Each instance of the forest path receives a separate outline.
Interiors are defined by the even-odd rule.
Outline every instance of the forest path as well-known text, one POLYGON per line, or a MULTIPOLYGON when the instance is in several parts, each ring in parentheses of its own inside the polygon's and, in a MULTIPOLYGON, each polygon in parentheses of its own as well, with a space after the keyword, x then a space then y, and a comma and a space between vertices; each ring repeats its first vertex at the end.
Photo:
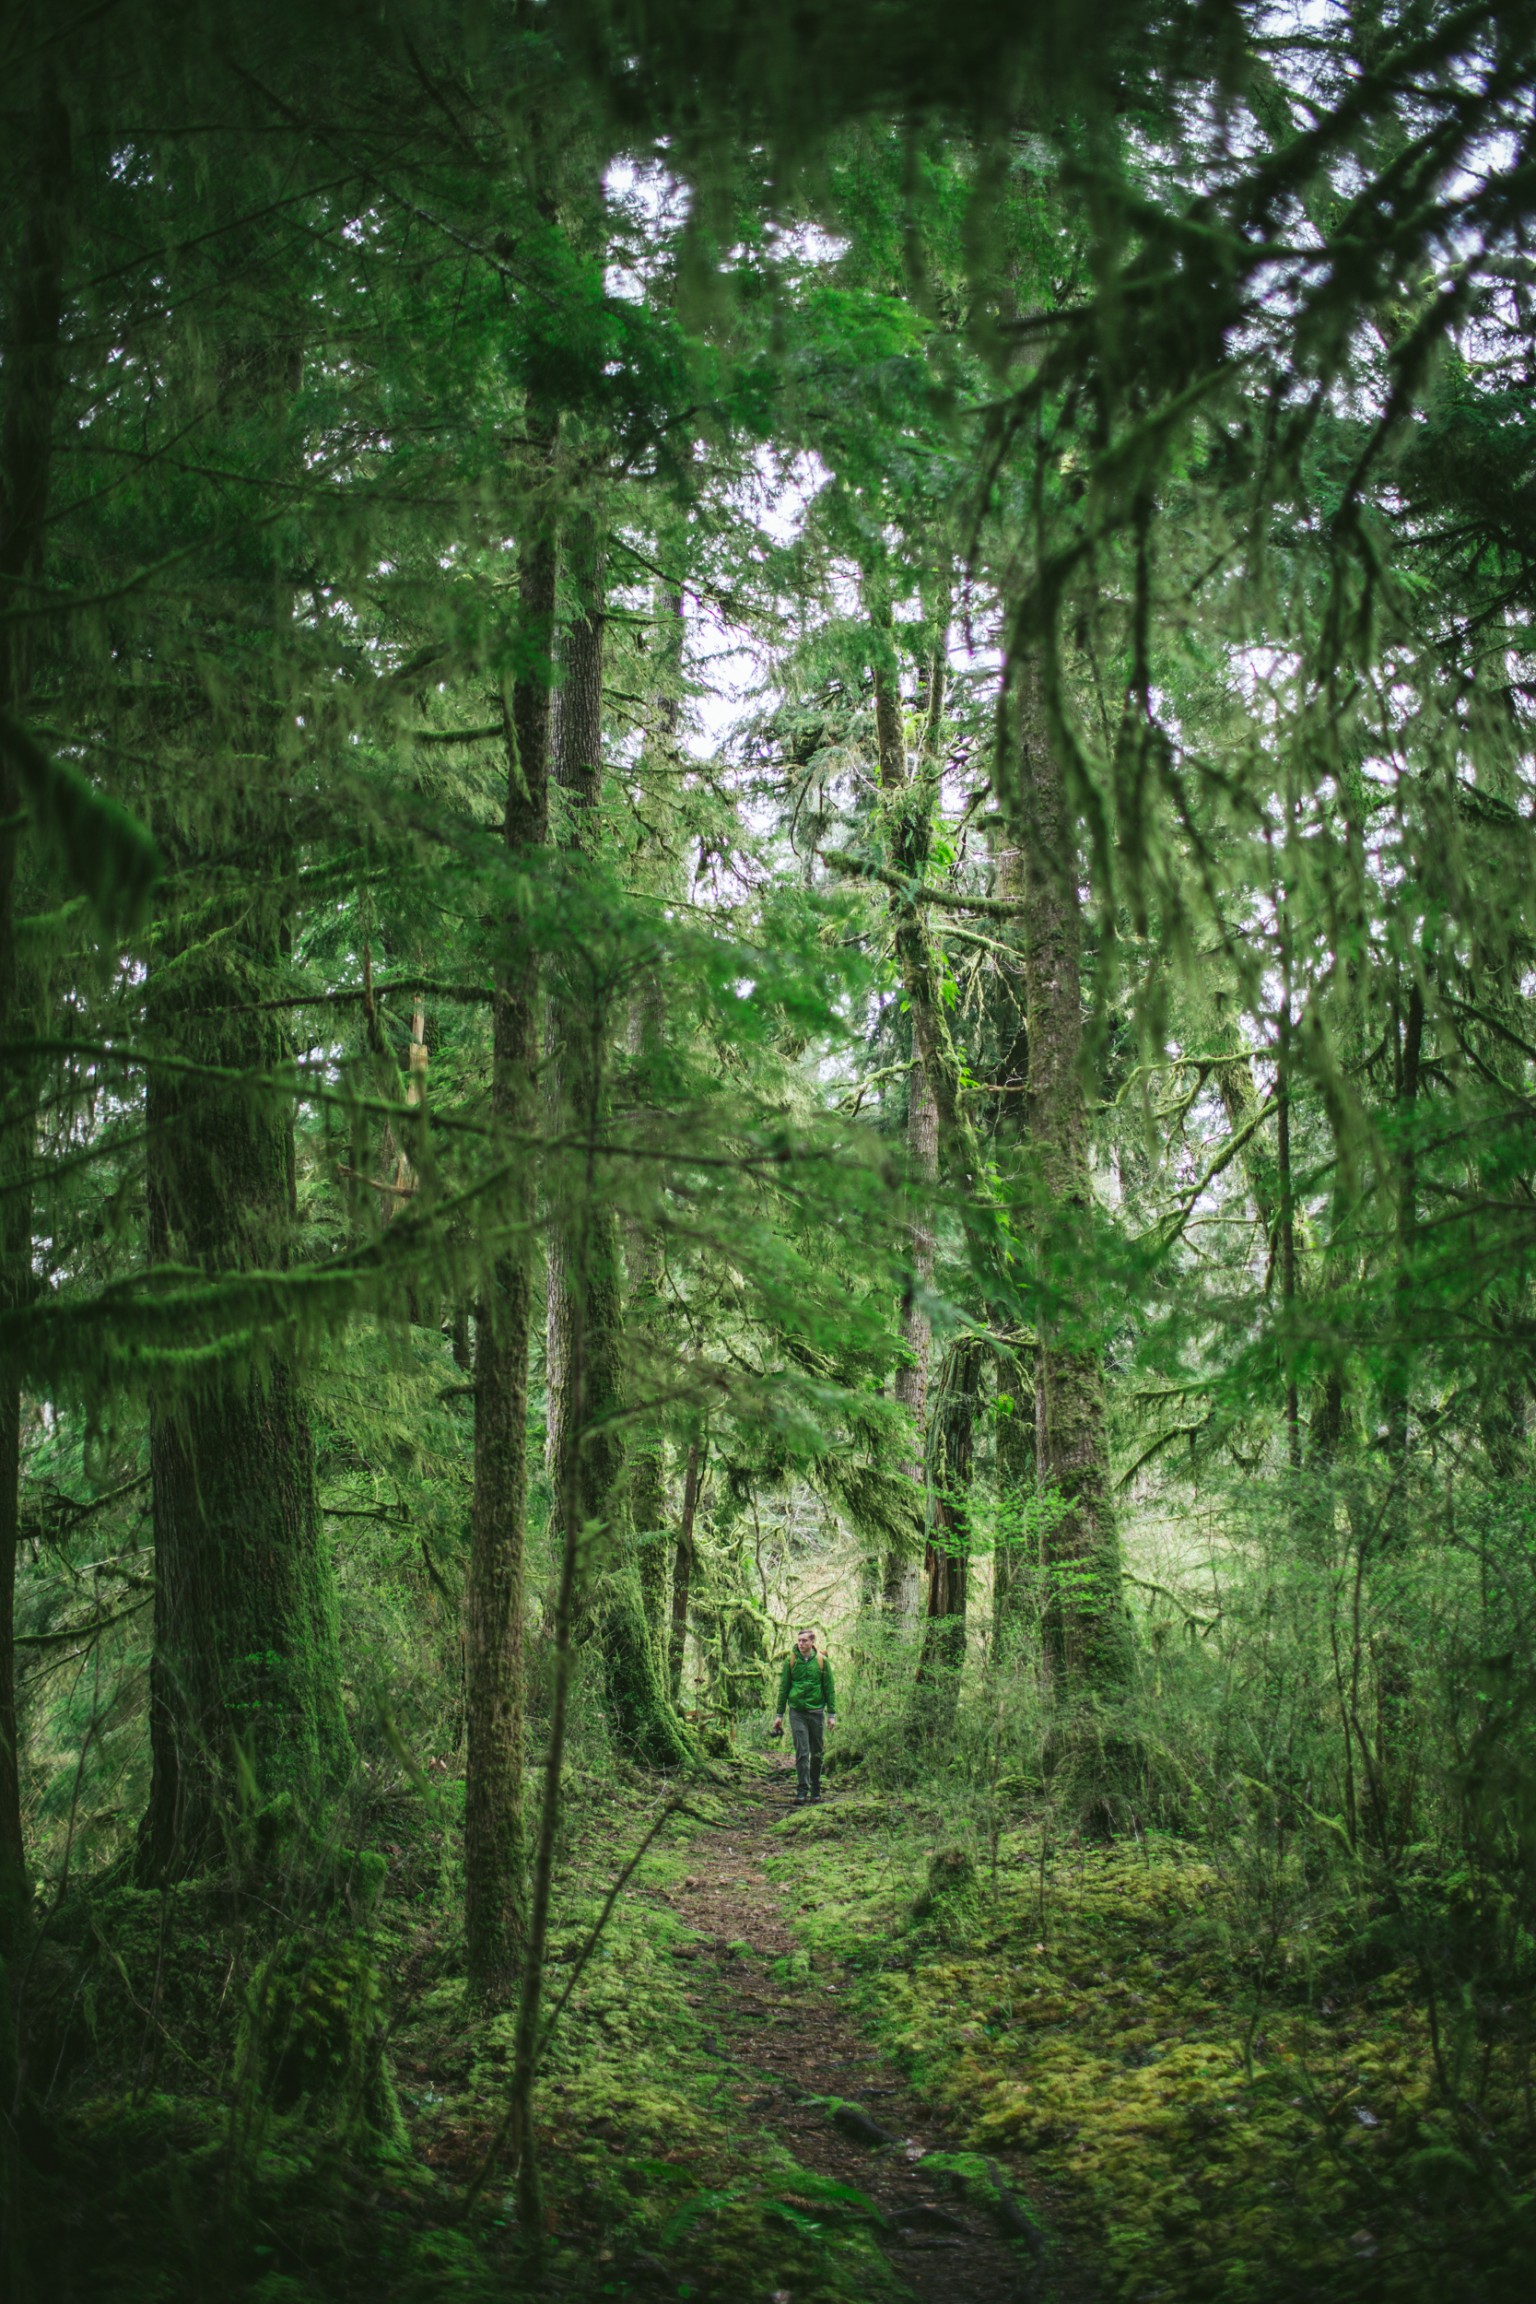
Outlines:
POLYGON ((784 1893, 765 1870, 765 1858, 791 1852, 792 1842, 769 1837, 792 1803, 792 1763, 740 1788, 738 1816, 698 1837, 689 1851, 689 1872, 669 1901, 699 1935, 697 2005, 713 2019, 721 2051, 735 2066, 737 2100, 779 2135, 802 2167, 860 2190, 887 2219, 881 2242, 900 2280, 924 2304, 1037 2304, 1084 2294, 1055 2262, 1048 2277, 1033 2240, 1003 2238, 1009 2216, 1022 2235, 1032 2218, 1026 2201, 990 2209, 965 2198, 948 2174, 923 2165, 927 2155, 958 2149, 930 2112, 842 2012, 846 1975, 829 1966, 809 1968, 788 1922, 784 1893))

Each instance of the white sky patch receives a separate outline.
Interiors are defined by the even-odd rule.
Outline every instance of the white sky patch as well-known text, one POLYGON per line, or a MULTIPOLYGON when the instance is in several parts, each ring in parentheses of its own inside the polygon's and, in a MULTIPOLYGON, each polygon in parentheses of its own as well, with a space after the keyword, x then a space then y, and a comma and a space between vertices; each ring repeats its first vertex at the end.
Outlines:
MULTIPOLYGON (((695 759, 715 759, 726 752, 752 708, 760 708, 770 684, 769 650, 761 634, 729 612, 717 598, 704 597, 689 601, 688 665, 704 690, 694 700, 684 746, 695 759)), ((803 529, 809 509, 832 476, 818 458, 807 452, 786 463, 764 446, 754 456, 752 473, 733 490, 732 508, 771 545, 780 549, 793 543, 803 529)))
POLYGON ((605 287, 608 295, 642 305, 687 222, 692 200, 688 190, 660 162, 621 156, 610 163, 602 183, 609 212, 610 259, 605 268, 605 287))

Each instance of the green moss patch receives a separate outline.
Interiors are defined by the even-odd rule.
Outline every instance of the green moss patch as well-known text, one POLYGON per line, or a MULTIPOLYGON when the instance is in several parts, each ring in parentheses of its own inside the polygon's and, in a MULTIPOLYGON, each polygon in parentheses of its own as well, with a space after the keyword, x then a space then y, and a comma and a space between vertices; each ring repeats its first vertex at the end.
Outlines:
POLYGON ((849 1810, 839 1830, 791 1826, 772 1868, 796 1885, 793 1915, 803 1936, 855 1967, 859 2018, 976 2152, 1001 2155, 1052 2189, 1075 2245, 1105 2267, 1113 2293, 1137 2304, 1261 2304, 1301 2296, 1511 2299, 1526 2292, 1533 2221, 1530 2135, 1511 2103, 1506 2127, 1475 2126, 1452 2100, 1415 1971, 1400 1968, 1353 1982, 1339 1945, 1282 1932, 1258 1954, 1217 1871, 1175 1840, 1067 1848, 1041 1867, 1038 1832, 1004 1834, 994 1881, 985 1866, 954 1895, 937 1894, 921 1819, 888 1814, 884 1831, 849 1810), (1509 2146, 1524 2131, 1523 2161, 1509 2146))

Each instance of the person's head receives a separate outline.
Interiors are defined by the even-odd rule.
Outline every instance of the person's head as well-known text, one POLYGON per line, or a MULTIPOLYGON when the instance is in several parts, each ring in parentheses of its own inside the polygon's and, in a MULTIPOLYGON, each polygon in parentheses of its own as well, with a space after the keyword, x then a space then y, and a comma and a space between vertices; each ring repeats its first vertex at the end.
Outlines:
POLYGON ((808 1657, 814 1653, 816 1644, 814 1630, 807 1628, 800 1631, 797 1638, 797 1648, 802 1657, 808 1657))

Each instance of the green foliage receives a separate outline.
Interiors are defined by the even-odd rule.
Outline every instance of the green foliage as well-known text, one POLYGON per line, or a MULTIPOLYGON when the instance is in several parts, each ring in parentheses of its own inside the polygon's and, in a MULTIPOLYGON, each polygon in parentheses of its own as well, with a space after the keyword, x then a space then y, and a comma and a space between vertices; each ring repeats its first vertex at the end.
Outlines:
MULTIPOLYGON (((0 300, 0 1532, 14 1528, 19 1790, 2 1792, 0 1864, 37 1888, 7 1967, 24 2075, 46 2072, 31 2234, 72 2185, 101 2205, 60 2281, 148 2294, 500 2294, 532 2235, 450 2219, 507 2078, 508 2029, 458 2012, 468 1586, 481 1304, 510 1260, 543 1291, 547 1242, 603 1237, 604 1367, 532 1352, 522 1707, 537 1762, 553 1708, 550 1434, 571 1397, 615 1505, 582 1559, 555 1952, 590 1928, 639 1762, 696 1765, 657 1676, 691 1463, 682 1700, 717 1757, 761 1716, 791 1618, 831 1623, 864 1791, 783 1828, 851 1957, 883 1927, 913 1963, 868 1986, 867 2009, 981 2145, 1029 2151, 1132 2296, 1510 2294, 1528 2233, 1536 1882, 1532 737, 1531 10, 1412 1, 1288 19, 1226 0, 1081 7, 618 0, 229 12, 128 0, 59 28, 29 0, 7 31, 0 300), (549 840, 512 841, 530 697, 572 702, 572 628, 595 605, 605 632, 593 798, 557 784, 549 840), (499 1036, 510 983, 527 986, 545 1073, 512 1081, 499 1036), (195 1878, 144 1888, 199 1803, 195 1878), (588 1099, 548 1090, 581 1016, 588 1099), (1029 814, 1044 760, 1061 783, 1060 840, 1029 814), (556 558, 554 630, 522 582, 541 550, 556 558), (382 2041, 420 2065, 397 2106, 382 2041)), ((721 2107, 663 1920, 620 1903, 544 2075, 556 2276, 620 2292, 658 2248, 734 2295, 771 2259, 795 2296, 879 2288, 862 2203, 816 2186, 721 2107)))

